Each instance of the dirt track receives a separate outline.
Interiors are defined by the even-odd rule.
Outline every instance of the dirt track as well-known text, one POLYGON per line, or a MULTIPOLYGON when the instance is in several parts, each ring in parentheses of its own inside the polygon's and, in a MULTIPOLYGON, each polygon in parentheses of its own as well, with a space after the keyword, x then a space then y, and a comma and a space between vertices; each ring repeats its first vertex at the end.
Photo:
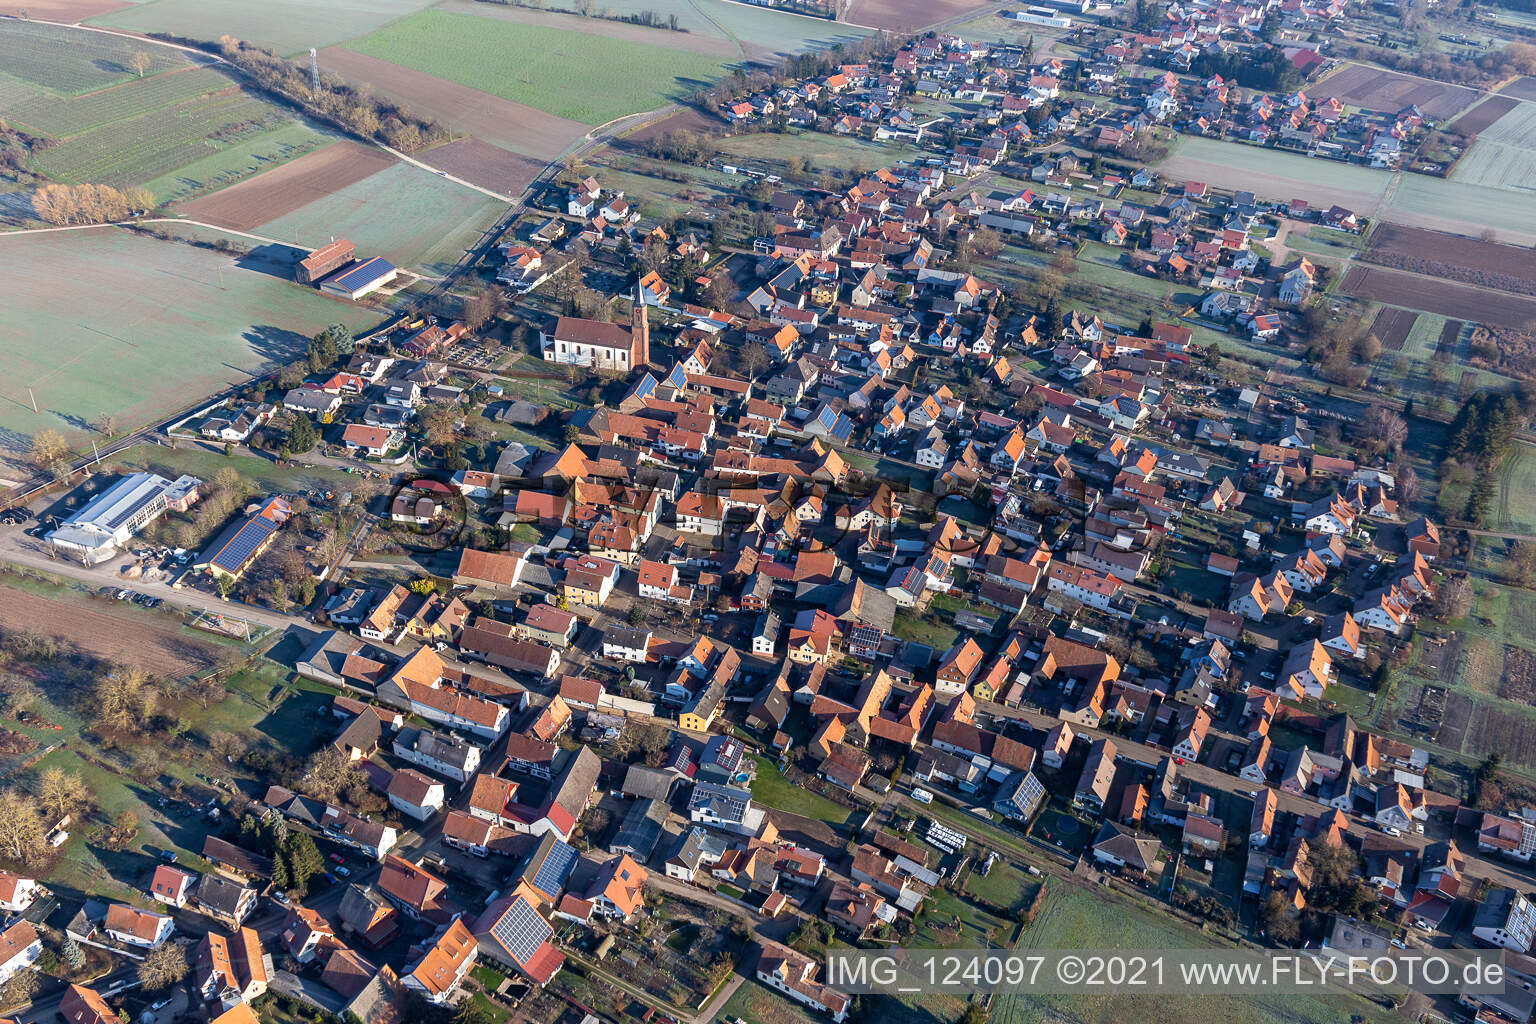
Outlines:
POLYGON ((153 613, 81 595, 75 600, 53 599, 8 587, 0 587, 0 630, 27 630, 52 636, 110 661, 134 664, 155 675, 178 677, 211 667, 217 662, 217 648, 193 640, 153 613))
POLYGON ((292 212, 311 202, 325 197, 393 165, 396 160, 383 150, 351 141, 341 141, 313 152, 227 188, 177 207, 177 212, 192 218, 247 231, 292 212))
POLYGON ((336 73, 354 85, 367 84, 376 92, 409 106, 414 112, 430 116, 462 132, 511 151, 547 162, 559 156, 571 142, 588 133, 589 126, 452 82, 339 47, 329 47, 318 54, 321 71, 336 73))

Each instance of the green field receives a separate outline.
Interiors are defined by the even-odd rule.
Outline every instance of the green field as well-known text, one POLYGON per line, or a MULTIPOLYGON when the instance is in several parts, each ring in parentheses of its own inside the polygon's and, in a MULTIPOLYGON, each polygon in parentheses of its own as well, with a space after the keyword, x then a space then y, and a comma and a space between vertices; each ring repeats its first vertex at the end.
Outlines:
POLYGON ((685 97, 726 75, 729 66, 718 59, 659 46, 489 18, 430 10, 408 17, 347 45, 355 51, 595 126, 627 114, 654 109, 685 97))
POLYGON ((310 335, 336 320, 357 327, 378 317, 375 312, 320 296, 285 280, 286 266, 223 255, 187 245, 144 238, 119 229, 103 228, 54 234, 0 236, 0 261, 8 270, 0 279, 0 336, 23 342, 4 346, 0 362, 0 450, 25 450, 37 429, 55 428, 80 441, 97 417, 111 411, 126 424, 145 422, 302 351, 310 335), (31 386, 40 412, 34 413, 25 389, 31 386))
POLYGON ((0 80, 9 79, 29 83, 57 93, 83 93, 135 79, 136 75, 129 63, 135 53, 144 51, 150 58, 149 74, 187 66, 187 58, 179 51, 130 39, 8 18, 0 21, 0 80))
POLYGON ((1529 444, 1518 444, 1500 468, 1499 517, 1499 528, 1515 532, 1536 533, 1536 448, 1529 444))
POLYGON ((1480 133, 1470 149, 1457 164, 1451 175, 1452 181, 1513 189, 1529 193, 1532 181, 1536 181, 1536 103, 1522 103, 1480 133))
POLYGON ((431 275, 449 269, 495 220, 504 208, 502 203, 416 166, 400 163, 255 229, 255 233, 316 247, 335 237, 351 238, 361 253, 383 256, 399 266, 418 268, 431 275))
POLYGON ((367 32, 426 7, 430 0, 334 0, 323 4, 305 0, 264 0, 258 4, 245 0, 152 0, 90 19, 90 23, 145 32, 163 32, 211 42, 227 34, 287 56, 314 47, 322 47, 367 32))
MULTIPOLYGON (((997 1024, 1041 1024, 1060 1021, 1135 1021, 1139 1024, 1200 1024, 1219 1021, 1223 1024, 1337 1024, 1358 1013, 1371 1022, 1401 1019, 1376 1005, 1352 996, 1208 996, 1132 995, 1098 996, 1078 993, 1070 996, 999 995, 993 1002, 991 1020, 997 1024)), ((1117 895, 1075 886, 1053 878, 1034 920, 1026 927, 1016 948, 1027 950, 1149 950, 1208 947, 1217 944, 1190 926, 1117 895)))
POLYGON ((772 760, 764 757, 756 757, 757 774, 751 785, 752 798, 761 805, 837 825, 846 821, 850 813, 848 809, 821 796, 793 785, 780 773, 772 760))
MULTIPOLYGON (((850 43, 871 34, 869 30, 845 24, 833 23, 725 0, 610 0, 599 6, 619 16, 651 11, 664 18, 676 16, 680 29, 684 29, 683 40, 668 40, 657 44, 686 48, 685 40, 689 35, 732 41, 752 57, 772 53, 789 54, 850 43)), ((662 38, 680 33, 656 32, 662 38)), ((549 5, 570 8, 571 3, 549 5)))

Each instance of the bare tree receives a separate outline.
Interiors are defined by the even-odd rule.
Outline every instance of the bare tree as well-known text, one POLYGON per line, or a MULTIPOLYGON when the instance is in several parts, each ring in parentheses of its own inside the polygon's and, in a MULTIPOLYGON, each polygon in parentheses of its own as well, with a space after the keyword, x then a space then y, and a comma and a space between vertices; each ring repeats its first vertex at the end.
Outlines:
POLYGON ((1373 405, 1362 420, 1360 426, 1360 436, 1362 440, 1378 446, 1382 450, 1396 452, 1401 449, 1407 435, 1407 424, 1403 417, 1394 411, 1378 405, 1373 405))
POLYGON ((68 456, 69 450, 67 441, 59 431, 45 427, 33 436, 32 447, 32 459, 40 468, 51 469, 62 462, 68 456))
POLYGON ((189 966, 184 948, 174 942, 167 942, 149 951, 137 969, 138 979, 145 990, 155 992, 167 989, 182 979, 188 972, 189 966))
POLYGON ((311 757, 298 786, 308 795, 318 800, 332 802, 345 790, 362 776, 361 769, 354 763, 346 752, 337 747, 328 746, 318 751, 311 757))
POLYGON ((54 821, 60 820, 66 815, 70 815, 94 802, 92 796, 79 773, 65 770, 55 766, 45 770, 40 777, 38 793, 41 806, 54 821))
POLYGON ((30 795, 16 788, 9 788, 0 792, 0 856, 11 862, 28 865, 37 864, 46 854, 46 831, 37 801, 30 795))
POLYGON ((129 59, 129 67, 136 73, 139 78, 143 78, 152 65, 152 59, 147 52, 140 50, 133 53, 129 59))

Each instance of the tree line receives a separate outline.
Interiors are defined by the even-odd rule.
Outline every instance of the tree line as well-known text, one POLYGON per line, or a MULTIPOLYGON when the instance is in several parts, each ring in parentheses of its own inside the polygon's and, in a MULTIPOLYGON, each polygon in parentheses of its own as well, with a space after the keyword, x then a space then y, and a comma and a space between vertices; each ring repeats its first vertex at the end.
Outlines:
POLYGON ((378 97, 363 94, 338 76, 328 73, 320 75, 318 89, 313 84, 309 68, 226 35, 220 38, 216 47, 202 41, 193 44, 214 50, 247 74, 262 88, 281 95, 306 108, 314 110, 360 136, 378 141, 404 152, 411 152, 448 140, 450 132, 435 120, 417 116, 404 107, 378 97))
POLYGON ((123 220, 135 214, 152 210, 157 204, 153 193, 143 187, 132 187, 121 190, 109 185, 95 184, 68 185, 64 184, 49 184, 39 188, 32 194, 32 206, 37 217, 47 223, 57 225, 74 225, 104 223, 123 220))

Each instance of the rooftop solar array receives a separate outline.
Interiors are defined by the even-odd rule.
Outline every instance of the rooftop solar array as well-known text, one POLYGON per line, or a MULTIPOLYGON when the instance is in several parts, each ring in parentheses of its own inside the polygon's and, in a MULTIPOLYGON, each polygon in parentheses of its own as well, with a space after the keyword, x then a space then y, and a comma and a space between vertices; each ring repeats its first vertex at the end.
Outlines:
POLYGON ((557 894, 561 889, 577 863, 578 853, 573 847, 563 841, 556 841, 543 861, 539 866, 531 883, 536 890, 548 894, 557 894))
POLYGON ((491 928, 492 935, 500 942, 518 964, 525 964, 529 962, 552 933, 551 927, 524 898, 517 898, 491 928))

